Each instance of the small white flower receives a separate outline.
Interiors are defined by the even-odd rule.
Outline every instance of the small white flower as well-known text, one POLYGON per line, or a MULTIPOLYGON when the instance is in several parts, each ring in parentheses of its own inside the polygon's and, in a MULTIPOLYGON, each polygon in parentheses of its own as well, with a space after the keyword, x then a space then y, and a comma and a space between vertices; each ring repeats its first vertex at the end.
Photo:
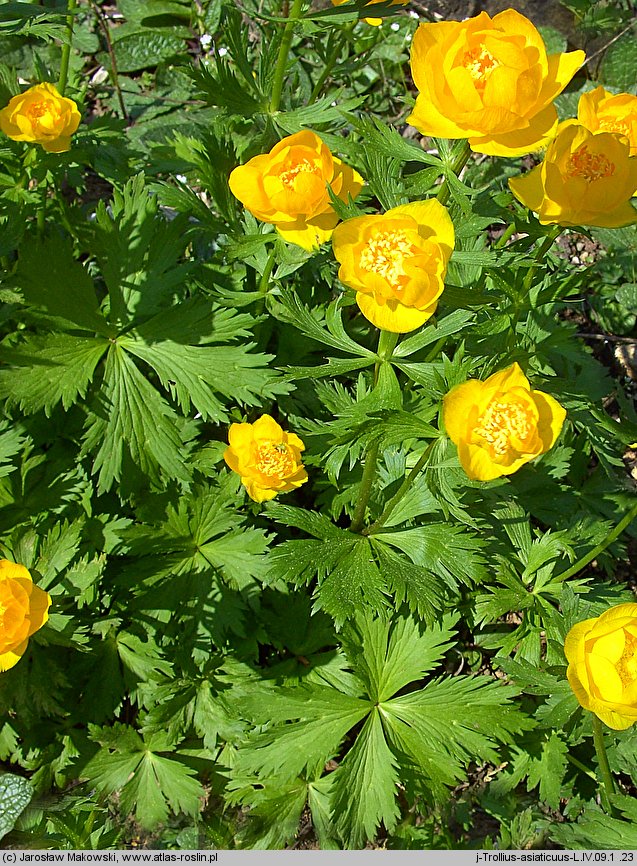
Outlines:
POLYGON ((226 56, 229 52, 228 48, 221 46, 218 50, 217 52, 220 57, 226 56))
POLYGON ((206 33, 200 36, 200 43, 203 49, 207 50, 212 42, 213 38, 210 34, 206 33))
POLYGON ((398 22, 394 22, 390 24, 392 31, 396 32, 397 31, 400 29, 400 25, 398 22))
POLYGON ((185 175, 180 174, 176 174, 175 177, 177 181, 183 184, 187 183, 187 179, 185 175))
POLYGON ((414 19, 419 21, 419 17, 418 13, 412 10, 409 11, 409 16, 414 19))

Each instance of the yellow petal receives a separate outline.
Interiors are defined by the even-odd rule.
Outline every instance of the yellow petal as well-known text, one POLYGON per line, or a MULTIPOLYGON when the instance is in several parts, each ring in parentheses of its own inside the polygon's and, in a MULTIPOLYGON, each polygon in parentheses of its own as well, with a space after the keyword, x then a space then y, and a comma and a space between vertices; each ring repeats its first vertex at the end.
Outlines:
POLYGON ((377 328, 395 333, 404 333, 414 330, 424 324, 435 312, 437 302, 423 311, 412 307, 407 307, 393 299, 387 300, 385 304, 378 304, 373 295, 358 292, 355 297, 362 314, 377 328))
POLYGON ((567 678, 572 690, 581 706, 585 709, 590 709, 592 699, 585 684, 587 675, 585 671, 585 665, 583 663, 578 665, 570 664, 567 669, 567 678))
POLYGON ((593 625, 597 622, 597 618, 590 618, 577 623, 571 628, 566 637, 564 647, 565 655, 568 662, 574 664, 579 664, 584 662, 585 650, 585 640, 593 625))
POLYGON ((476 132, 458 124, 453 120, 442 115, 433 103, 421 93, 417 98, 413 112, 407 117, 406 122, 414 127, 424 135, 442 138, 457 139, 467 138, 469 134, 476 132))
POLYGON ((510 157, 523 155, 540 149, 546 146, 556 130, 558 121, 556 109, 550 104, 528 120, 528 125, 521 129, 490 135, 474 135, 469 137, 469 143, 473 151, 489 155, 504 156, 510 157))
POLYGON ((246 477, 241 479, 248 494, 253 501, 258 502, 266 501, 275 498, 279 491, 275 489, 261 487, 254 479, 246 477))
POLYGON ((537 166, 526 174, 513 177, 508 180, 509 185, 515 197, 526 207, 530 210, 538 213, 542 206, 544 199, 544 187, 541 166, 537 166))
MULTIPOLYGON (((28 584, 32 584, 32 578, 26 567, 20 564, 12 562, 6 559, 0 560, 0 580, 5 578, 12 579, 20 579, 28 584)), ((31 589, 26 590, 30 594, 31 589)))
POLYGON ((280 425, 268 414, 264 414, 252 425, 254 440, 264 440, 279 443, 283 441, 283 431, 280 425))
POLYGON ((618 702, 621 698, 623 693, 623 684, 615 666, 609 660, 595 652, 595 644, 592 651, 588 652, 586 658, 591 686, 591 690, 594 695, 606 701, 618 702))
POLYGON ((30 623, 28 635, 29 637, 42 627, 48 621, 48 610, 51 604, 51 599, 48 593, 34 585, 30 599, 29 616, 30 623))
POLYGON ((566 415, 566 410, 550 395, 540 391, 532 390, 531 397, 538 411, 539 416, 538 421, 538 433, 542 441, 543 453, 553 447, 561 431, 566 415))
POLYGON ((461 465, 468 477, 472 480, 487 481, 495 479, 507 474, 505 468, 491 460, 486 450, 478 446, 472 445, 460 440, 457 446, 458 448, 458 455, 461 465))
POLYGON ((637 713, 632 716, 621 713, 609 708, 601 701, 592 701, 590 708, 607 726, 615 730, 624 730, 628 728, 637 721, 637 713))
POLYGON ((455 387, 443 397, 443 420, 446 431, 451 440, 456 444, 468 437, 467 425, 472 407, 481 405, 484 387, 484 383, 476 379, 471 379, 455 387))
POLYGON ((12 650, 0 654, 0 672, 7 671, 18 663, 26 650, 28 644, 28 640, 24 640, 20 645, 12 650))
POLYGON ((548 56, 548 74, 539 97, 542 103, 552 102, 564 89, 585 61, 586 57, 585 52, 580 49, 572 52, 555 54, 548 56))
POLYGON ((453 250, 455 239, 454 227, 447 208, 435 199, 430 199, 425 201, 417 201, 396 207, 386 212, 385 217, 405 215, 414 219, 419 227, 430 227, 432 234, 424 233, 423 237, 430 237, 442 246, 448 247, 449 251, 453 250))
POLYGON ((228 436, 229 443, 232 449, 237 452, 248 448, 254 439, 253 430, 253 425, 248 423, 232 423, 229 429, 228 436))
POLYGON ((615 665, 619 660, 623 654, 626 643, 624 630, 620 628, 612 632, 596 639, 591 651, 597 656, 607 659, 611 664, 615 665))
POLYGON ((530 392, 530 386, 528 380, 517 362, 502 370, 497 372, 488 377, 484 382, 483 398, 488 401, 492 396, 501 391, 508 391, 514 388, 520 388, 527 393, 530 392))

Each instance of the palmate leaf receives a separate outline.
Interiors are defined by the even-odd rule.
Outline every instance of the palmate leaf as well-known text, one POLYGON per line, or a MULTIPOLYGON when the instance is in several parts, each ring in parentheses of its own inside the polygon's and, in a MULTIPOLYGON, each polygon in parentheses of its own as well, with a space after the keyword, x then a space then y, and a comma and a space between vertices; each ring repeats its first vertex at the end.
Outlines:
POLYGON ((455 589, 459 583, 470 585, 486 581, 488 574, 485 562, 481 552, 485 544, 476 534, 464 527, 440 523, 433 523, 397 532, 383 532, 373 535, 374 538, 402 551, 416 564, 426 568, 444 580, 450 588, 455 589))
POLYGON ((5 359, 12 367, 0 371, 0 390, 5 394, 10 405, 17 405, 29 415, 43 409, 48 416, 60 402, 66 410, 84 395, 94 375, 96 367, 108 348, 109 342, 103 338, 83 337, 60 333, 37 336, 30 336, 14 350, 3 352, 5 359))
POLYGON ((270 690, 253 686, 249 693, 235 699, 234 703, 239 713, 256 724, 272 723, 273 726, 257 732, 248 737, 236 760, 234 772, 238 774, 254 774, 258 776, 276 776, 290 780, 307 770, 311 772, 321 767, 336 754, 345 734, 371 711, 369 702, 348 696, 332 688, 313 684, 270 690), (276 724, 289 720, 296 720, 282 726, 276 724))
MULTIPOLYGON (((532 728, 534 723, 520 712, 509 700, 518 693, 515 689, 490 680, 486 677, 454 677, 432 681, 419 691, 383 702, 382 711, 410 728, 420 745, 418 751, 410 750, 411 758, 418 764, 422 753, 433 763, 438 755, 447 756, 449 765, 459 777, 463 767, 471 761, 481 760, 495 762, 499 760, 495 742, 511 742, 513 733, 532 728)), ((399 728, 393 721, 394 731, 399 728)))
POLYGON ((173 341, 156 342, 151 345, 127 338, 121 338, 119 342, 127 351, 149 364, 158 375, 162 384, 177 400, 183 412, 188 412, 192 403, 204 419, 218 421, 228 420, 228 415, 223 405, 213 394, 213 390, 248 406, 261 405, 263 401, 289 392, 290 386, 284 383, 273 370, 268 369, 268 364, 274 356, 249 353, 255 343, 250 343, 243 347, 230 346, 216 347, 182 345, 173 341))
POLYGON ((117 344, 109 350, 105 366, 103 392, 106 404, 95 408, 89 415, 89 425, 82 453, 95 452, 93 471, 98 474, 98 487, 101 491, 110 489, 114 482, 120 480, 126 453, 154 485, 160 485, 165 477, 188 480, 189 476, 182 457, 183 445, 175 413, 139 371, 129 357, 117 344))
POLYGON ((9 424, 9 422, 0 422, 0 477, 4 477, 12 473, 17 467, 11 464, 11 460, 19 453, 27 440, 19 425, 14 426, 9 424))
POLYGON ((333 799, 336 827, 347 848, 363 848, 366 840, 374 837, 381 822, 390 833, 394 828, 400 816, 400 810, 396 801, 396 795, 400 778, 398 760, 386 742, 379 710, 374 707, 355 743, 334 775, 333 799))
POLYGON ((422 678, 424 674, 434 669, 452 644, 452 629, 458 617, 444 614, 439 624, 422 630, 412 617, 401 616, 394 619, 359 614, 343 631, 344 648, 370 698, 376 703, 384 702, 409 683, 422 678))
POLYGON ((154 828, 166 819, 171 812, 194 815, 198 813, 203 790, 199 782, 193 778, 195 771, 176 760, 164 757, 159 752, 173 751, 175 743, 162 734, 155 734, 143 739, 130 727, 117 723, 111 728, 99 728, 90 725, 92 738, 101 744, 101 749, 89 762, 84 769, 84 773, 101 794, 108 796, 119 791, 120 808, 124 814, 134 814, 141 826, 148 829, 154 828))

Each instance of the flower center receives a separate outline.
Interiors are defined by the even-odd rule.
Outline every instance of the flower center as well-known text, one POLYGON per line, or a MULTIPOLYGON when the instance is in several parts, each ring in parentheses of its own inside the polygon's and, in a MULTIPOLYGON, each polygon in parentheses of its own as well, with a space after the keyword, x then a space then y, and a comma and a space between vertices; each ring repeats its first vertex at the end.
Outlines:
POLYGON ((599 122, 599 128, 608 132, 622 134, 629 138, 630 132, 630 126, 628 122, 603 118, 599 122))
POLYGON ((30 104, 26 109, 27 114, 31 120, 37 120, 51 110, 52 104, 50 100, 42 100, 30 104))
POLYGON ((477 87, 484 87, 489 76, 499 64, 490 52, 483 45, 479 45, 465 53, 462 60, 462 65, 466 68, 477 87))
POLYGON ((318 174, 319 170, 317 166, 304 159, 296 164, 291 168, 281 173, 279 176, 282 183, 288 187, 293 187, 295 179, 299 173, 309 173, 318 174))
POLYGON ((637 639, 624 630, 625 640, 625 645, 623 653, 617 664, 617 671, 624 687, 630 686, 637 678, 637 639))
POLYGON ((268 477, 277 476, 282 477, 291 474, 294 468, 292 456, 287 445, 282 443, 264 442, 257 447, 256 458, 256 466, 259 471, 268 477))
POLYGON ((489 405, 486 410, 478 420, 474 432, 493 447, 496 454, 502 456, 509 449, 510 438, 525 439, 529 432, 529 425, 527 413, 519 404, 494 400, 489 405))
POLYGON ((570 178, 582 178, 589 182, 595 181, 601 178, 613 176, 615 170, 615 166, 605 155, 597 153, 590 153, 585 145, 577 149, 570 157, 567 167, 567 173, 570 178))
POLYGON ((404 275, 403 264, 404 258, 413 255, 414 248, 404 231, 397 230, 381 231, 371 239, 361 253, 359 263, 364 270, 375 272, 386 279, 394 289, 401 290, 400 279, 404 275))

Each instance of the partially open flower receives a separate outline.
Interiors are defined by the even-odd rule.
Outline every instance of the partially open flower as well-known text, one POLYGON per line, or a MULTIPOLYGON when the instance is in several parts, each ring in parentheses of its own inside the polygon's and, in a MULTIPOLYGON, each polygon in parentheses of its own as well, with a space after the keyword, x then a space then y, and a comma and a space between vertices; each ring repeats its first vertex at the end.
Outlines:
POLYGON ((470 479, 485 481, 514 473, 522 466, 549 450, 554 444, 561 430, 566 414, 562 406, 552 397, 544 392, 533 390, 518 364, 514 364, 504 370, 494 374, 484 381, 472 379, 452 389, 443 399, 443 418, 448 435, 457 446, 460 463, 470 479))
POLYGON ((591 711, 610 727, 616 730, 625 730, 637 721, 637 603, 626 603, 612 607, 598 617, 585 620, 576 624, 569 632, 565 641, 565 652, 568 662, 567 677, 577 699, 584 708, 591 711))
POLYGON ((443 289, 447 266, 454 244, 454 227, 446 209, 436 199, 397 206, 384 214, 358 217, 343 222, 334 230, 333 247, 335 256, 340 263, 339 278, 346 285, 356 290, 356 300, 364 316, 379 328, 396 333, 406 332, 416 329, 429 319, 434 312, 443 289))
POLYGON ((562 91, 585 60, 583 51, 547 55, 541 35, 528 19, 512 8, 491 17, 485 12, 464 21, 447 21, 420 24, 412 42, 411 65, 413 78, 419 93, 414 110, 407 120, 424 135, 455 139, 468 139, 471 149, 486 154, 507 156, 522 155, 545 145, 558 123, 553 101, 562 91))
POLYGON ((0 560, 0 672, 5 671, 16 665, 26 650, 29 637, 44 625, 48 618, 48 609, 51 603, 50 595, 34 585, 29 571, 23 566, 6 560, 0 560))
POLYGON ((578 122, 592 132, 609 132, 626 136, 630 143, 630 153, 633 157, 637 156, 637 96, 627 93, 613 94, 605 90, 601 85, 593 90, 581 95, 578 105, 578 122))
POLYGON ((233 423, 229 431, 229 447, 225 450, 224 459, 230 469, 239 474, 249 496, 255 501, 260 502, 274 498, 278 493, 293 490, 307 481, 308 477, 302 463, 301 453, 305 447, 301 439, 295 434, 284 431, 270 415, 265 414, 254 423, 233 423))
MULTIPOLYGON (((379 26, 382 22, 382 18, 372 17, 365 17, 363 21, 373 26, 379 26)), ((405 6, 409 0, 391 0, 391 6, 405 6)), ((344 5, 342 4, 349 2, 349 0, 330 0, 334 6, 344 5)), ((383 0, 370 0, 365 6, 373 6, 378 3, 383 2, 383 0)))
POLYGON ((362 188, 363 180, 357 172, 335 157, 317 135, 309 131, 303 131, 282 139, 268 154, 258 155, 232 171, 228 183, 233 194, 256 217, 264 222, 272 223, 285 240, 310 250, 328 240, 339 219, 331 204, 328 188, 329 183, 334 194, 347 203, 349 195, 354 199, 362 188))
POLYGON ((528 173, 508 180, 515 197, 531 210, 536 212, 541 223, 568 226, 597 226, 611 228, 621 227, 637 222, 637 211, 629 202, 637 186, 637 157, 630 157, 630 144, 625 136, 609 132, 593 133, 572 119, 561 124, 557 135, 548 148, 543 162, 528 173))
POLYGON ((0 130, 13 140, 38 143, 47 151, 55 153, 70 150, 71 135, 77 130, 81 118, 75 102, 60 95, 55 86, 49 83, 43 83, 31 87, 23 93, 13 97, 7 106, 0 111, 0 130))

